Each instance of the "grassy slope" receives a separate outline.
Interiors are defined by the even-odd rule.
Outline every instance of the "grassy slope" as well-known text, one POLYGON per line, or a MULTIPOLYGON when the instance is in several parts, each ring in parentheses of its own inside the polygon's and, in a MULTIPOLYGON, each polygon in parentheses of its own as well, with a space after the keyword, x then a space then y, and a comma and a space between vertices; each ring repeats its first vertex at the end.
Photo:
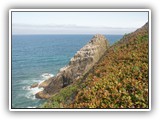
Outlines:
POLYGON ((112 46, 107 50, 105 54, 100 61, 96 64, 91 72, 86 76, 85 80, 83 79, 84 82, 78 82, 63 89, 58 93, 48 100, 42 107, 45 108, 61 108, 65 107, 70 108, 148 108, 148 29, 147 25, 133 33, 126 35, 118 42, 112 46))

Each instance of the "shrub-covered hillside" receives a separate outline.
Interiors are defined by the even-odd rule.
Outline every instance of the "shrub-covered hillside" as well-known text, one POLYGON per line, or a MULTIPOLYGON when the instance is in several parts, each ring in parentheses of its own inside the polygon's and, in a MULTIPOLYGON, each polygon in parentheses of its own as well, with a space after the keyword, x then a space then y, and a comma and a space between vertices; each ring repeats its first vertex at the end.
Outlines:
POLYGON ((104 55, 100 60, 86 76, 79 80, 79 82, 73 84, 63 89, 58 93, 48 100, 42 107, 47 108, 59 108, 63 107, 68 108, 148 108, 148 92, 149 70, 148 66, 149 60, 148 62, 149 57, 148 36, 148 22, 146 25, 134 32, 124 36, 120 41, 116 43, 108 49, 104 55))

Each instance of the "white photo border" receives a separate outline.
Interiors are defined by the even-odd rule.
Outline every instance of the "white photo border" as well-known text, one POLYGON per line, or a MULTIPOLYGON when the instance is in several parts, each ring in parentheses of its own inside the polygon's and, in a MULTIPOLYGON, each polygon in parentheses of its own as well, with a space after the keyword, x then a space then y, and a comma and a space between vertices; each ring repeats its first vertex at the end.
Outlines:
POLYGON ((9 12, 9 110, 12 111, 150 111, 151 109, 151 10, 149 9, 10 9, 9 12), (132 108, 134 109, 127 108, 129 109, 121 109, 117 108, 109 109, 108 108, 104 109, 89 109, 73 108, 69 109, 65 108, 60 109, 62 108, 12 108, 12 12, 148 12, 148 16, 149 30, 149 82, 149 94, 149 108, 144 109, 142 108, 138 109, 132 108))

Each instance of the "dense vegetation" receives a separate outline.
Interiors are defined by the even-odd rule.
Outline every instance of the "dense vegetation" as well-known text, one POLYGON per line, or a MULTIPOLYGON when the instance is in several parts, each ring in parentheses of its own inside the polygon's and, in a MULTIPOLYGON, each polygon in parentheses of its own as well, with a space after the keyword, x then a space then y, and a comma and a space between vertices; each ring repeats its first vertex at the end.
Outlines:
POLYGON ((81 79, 77 82, 63 89, 58 93, 48 100, 42 107, 45 108, 64 108, 62 107, 69 108, 148 108, 148 82, 149 76, 148 69, 149 71, 148 64, 149 60, 148 51, 148 24, 133 33, 126 35, 120 41, 116 43, 107 50, 105 54, 102 58, 87 75, 85 78, 81 79))

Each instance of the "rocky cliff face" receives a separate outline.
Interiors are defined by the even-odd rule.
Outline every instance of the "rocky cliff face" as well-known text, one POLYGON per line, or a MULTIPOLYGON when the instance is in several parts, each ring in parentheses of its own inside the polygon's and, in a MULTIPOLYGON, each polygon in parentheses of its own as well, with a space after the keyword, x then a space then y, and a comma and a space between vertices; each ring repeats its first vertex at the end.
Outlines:
POLYGON ((75 54, 73 58, 72 57, 68 65, 60 69, 59 73, 54 77, 47 80, 39 86, 45 87, 44 88, 44 90, 36 94, 36 97, 39 98, 48 98, 52 95, 59 91, 62 88, 66 86, 71 84, 84 75, 85 75, 102 56, 106 50, 109 46, 109 44, 105 37, 103 35, 97 34, 99 35, 96 35, 91 39, 89 43, 88 43, 75 54))

